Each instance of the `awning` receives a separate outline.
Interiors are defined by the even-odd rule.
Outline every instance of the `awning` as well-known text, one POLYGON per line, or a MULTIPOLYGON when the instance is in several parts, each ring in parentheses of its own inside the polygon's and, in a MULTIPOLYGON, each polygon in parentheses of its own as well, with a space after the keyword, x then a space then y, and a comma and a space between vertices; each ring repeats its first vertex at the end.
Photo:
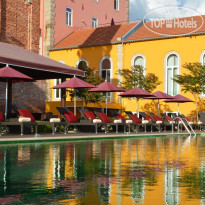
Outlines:
POLYGON ((24 49, 14 45, 2 42, 0 42, 0 68, 5 66, 7 64, 22 73, 31 77, 36 80, 51 79, 55 79, 59 78, 68 77, 69 78, 75 76, 73 75, 79 76, 83 76, 84 72, 80 70, 67 65, 63 64, 40 55, 24 49))

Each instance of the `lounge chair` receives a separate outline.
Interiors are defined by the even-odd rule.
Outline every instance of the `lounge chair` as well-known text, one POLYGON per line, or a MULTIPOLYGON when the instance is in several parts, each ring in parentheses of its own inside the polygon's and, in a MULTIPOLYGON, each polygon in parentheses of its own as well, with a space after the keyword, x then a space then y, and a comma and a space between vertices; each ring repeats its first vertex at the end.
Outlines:
POLYGON ((90 118, 85 120, 81 120, 79 121, 74 114, 70 111, 69 110, 68 108, 64 107, 56 107, 56 108, 63 118, 66 123, 67 127, 72 126, 76 126, 80 127, 84 126, 88 128, 87 130, 89 130, 89 126, 95 127, 95 132, 97 135, 98 131, 98 127, 103 125, 106 124, 101 121, 96 119, 91 118, 93 117, 92 113, 87 110, 85 110, 89 112, 88 116, 90 113, 90 118))
POLYGON ((201 111, 200 113, 199 111, 199 120, 198 124, 200 128, 200 130, 205 129, 205 111, 201 111))
POLYGON ((151 133, 152 131, 152 127, 154 127, 158 128, 159 132, 161 132, 161 128, 163 124, 162 120, 160 119, 161 120, 156 120, 151 116, 144 112, 139 112, 139 116, 140 115, 142 119, 147 120, 148 120, 151 125, 152 125, 151 128, 151 133))
POLYGON ((166 133, 167 127, 167 126, 171 126, 170 127, 174 126, 174 122, 175 123, 172 119, 171 117, 167 116, 165 116, 162 118, 155 114, 150 112, 149 114, 155 121, 156 122, 162 122, 161 125, 164 126, 164 130, 166 133))
POLYGON ((23 119, 24 118, 17 119, 13 121, 5 121, 4 116, 0 111, 0 135, 1 137, 2 130, 2 126, 20 126, 20 134, 23 135, 24 133, 24 128, 26 127, 35 126, 35 129, 37 135, 37 123, 35 122, 31 122, 31 120, 25 118, 23 119))
POLYGON ((31 120, 31 122, 36 123, 36 133, 37 135, 38 126, 43 126, 50 125, 52 128, 52 134, 56 134, 55 133, 57 129, 57 127, 62 126, 64 126, 64 131, 66 128, 66 124, 65 122, 61 122, 60 119, 55 117, 56 118, 50 118, 48 123, 48 121, 40 121, 36 122, 36 120, 32 113, 26 108, 24 106, 20 106, 12 105, 12 107, 14 111, 17 115, 18 117, 19 115, 19 119, 26 118, 30 118, 31 120))
POLYGON ((151 132, 152 130, 152 124, 149 123, 149 121, 140 119, 141 118, 138 118, 136 114, 134 114, 130 111, 125 111, 125 112, 129 118, 133 122, 135 126, 139 127, 140 126, 144 127, 146 133, 147 129, 147 125, 150 125, 151 127, 151 132))
POLYGON ((102 120, 103 123, 105 123, 106 131, 107 133, 107 128, 108 126, 115 127, 116 129, 116 133, 118 133, 118 130, 119 126, 123 126, 124 130, 125 133, 125 131, 126 123, 124 122, 120 119, 116 119, 112 121, 109 118, 105 113, 100 110, 95 110, 94 112, 98 118, 102 120))

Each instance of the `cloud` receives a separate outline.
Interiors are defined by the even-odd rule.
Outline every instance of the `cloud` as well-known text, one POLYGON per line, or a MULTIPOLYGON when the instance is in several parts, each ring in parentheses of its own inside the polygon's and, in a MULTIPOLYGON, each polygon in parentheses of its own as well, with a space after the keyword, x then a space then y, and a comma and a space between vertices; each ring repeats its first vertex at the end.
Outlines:
POLYGON ((197 13, 191 11, 192 8, 192 10, 200 12, 201 14, 205 14, 205 1, 203 0, 199 0, 195 1, 191 0, 166 0, 168 1, 160 0, 130 0, 130 20, 143 19, 146 14, 157 8, 165 6, 172 6, 187 7, 191 9, 176 9, 175 12, 177 16, 186 16, 197 15, 197 13))

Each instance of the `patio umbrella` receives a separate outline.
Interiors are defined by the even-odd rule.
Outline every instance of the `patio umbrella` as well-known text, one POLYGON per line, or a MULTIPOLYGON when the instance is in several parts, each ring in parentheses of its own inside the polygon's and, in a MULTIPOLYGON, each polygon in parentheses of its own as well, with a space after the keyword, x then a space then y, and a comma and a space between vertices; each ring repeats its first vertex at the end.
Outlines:
POLYGON ((125 90, 124 89, 113 84, 106 81, 96 86, 96 88, 93 88, 88 91, 91 92, 102 92, 106 93, 106 116, 107 114, 107 96, 108 92, 125 92, 125 90))
POLYGON ((165 102, 169 103, 173 102, 177 102, 178 104, 178 114, 179 112, 179 103, 193 102, 193 101, 179 94, 175 96, 171 99, 165 100, 165 102))
POLYGON ((155 96, 147 97, 143 98, 146 99, 153 99, 153 100, 157 99, 158 101, 158 117, 159 115, 159 109, 160 111, 159 100, 162 99, 173 99, 173 97, 165 93, 158 90, 159 91, 154 92, 156 93, 151 93, 155 96))
POLYGON ((26 75, 19 72, 12 68, 7 65, 6 67, 0 69, 0 81, 6 82, 6 97, 5 114, 5 121, 7 118, 8 100, 8 86, 9 82, 20 82, 31 81, 34 79, 26 75))
POLYGON ((57 85, 52 88, 54 89, 69 88, 73 88, 74 90, 74 115, 76 115, 76 88, 94 88, 95 86, 84 81, 76 77, 71 78, 70 80, 62 82, 62 83, 57 85))
POLYGON ((140 88, 136 87, 137 88, 134 88, 123 93, 118 96, 125 97, 136 97, 137 101, 137 110, 138 116, 139 118, 139 113, 138 104, 139 98, 143 98, 145 97, 152 96, 154 95, 140 88))

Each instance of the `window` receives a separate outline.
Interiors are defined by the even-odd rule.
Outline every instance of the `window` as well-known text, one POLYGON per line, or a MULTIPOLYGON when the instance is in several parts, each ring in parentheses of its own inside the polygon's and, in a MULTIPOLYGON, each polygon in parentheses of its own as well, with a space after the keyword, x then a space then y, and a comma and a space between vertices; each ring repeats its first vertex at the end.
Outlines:
POLYGON ((165 79, 166 87, 166 93, 173 96, 179 94, 179 85, 175 82, 173 80, 174 76, 179 74, 179 57, 175 54, 170 54, 166 59, 166 81, 165 79))
MULTIPOLYGON (((204 50, 201 55, 201 64, 204 65, 205 65, 205 50, 204 50)), ((201 95, 201 97, 205 98, 205 93, 204 91, 201 95)))
POLYGON ((118 11, 119 11, 119 0, 114 0, 114 9, 118 11))
MULTIPOLYGON (((54 100, 58 100, 61 99, 61 89, 54 89, 54 100)), ((54 79, 54 86, 55 86, 61 83, 61 79, 54 79)))
POLYGON ((66 8, 66 25, 71 26, 72 26, 72 17, 73 13, 72 15, 72 9, 70 8, 66 8))
POLYGON ((93 0, 94 2, 98 2, 98 0, 93 0))
POLYGON ((102 62, 101 75, 103 78, 109 82, 111 81, 111 63, 109 59, 104 59, 102 62))
POLYGON ((86 59, 82 58, 78 60, 76 64, 76 67, 81 70, 86 70, 84 69, 88 68, 88 63, 86 59))
POLYGON ((144 71, 143 72, 145 76, 146 74, 146 62, 145 57, 141 54, 137 53, 139 54, 137 54, 132 57, 131 64, 132 66, 136 66, 137 65, 142 66, 142 67, 144 71))
MULTIPOLYGON (((102 77, 103 78, 108 82, 112 83, 112 62, 110 58, 111 57, 106 56, 102 58, 100 64, 100 74, 102 77)), ((107 94, 109 100, 110 98, 110 101, 112 96, 111 92, 107 94)))
POLYGON ((98 19, 94 17, 92 17, 92 28, 97 28, 98 26, 98 19))

